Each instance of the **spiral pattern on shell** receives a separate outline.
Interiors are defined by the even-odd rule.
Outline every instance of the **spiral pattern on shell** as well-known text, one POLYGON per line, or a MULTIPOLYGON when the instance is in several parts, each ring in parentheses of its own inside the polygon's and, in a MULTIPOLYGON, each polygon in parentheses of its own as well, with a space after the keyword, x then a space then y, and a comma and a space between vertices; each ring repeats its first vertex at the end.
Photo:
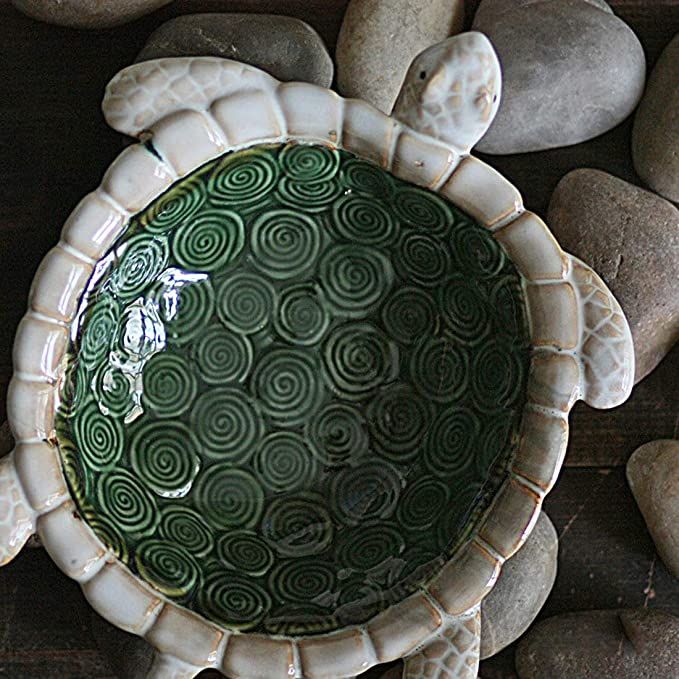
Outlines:
POLYGON ((173 291, 165 286, 160 286, 156 293, 156 299, 169 343, 178 346, 185 345, 198 336, 208 322, 213 313, 215 301, 215 295, 211 282, 206 278, 201 280, 184 283, 173 291))
POLYGON ((159 517, 157 504, 150 492, 128 471, 124 469, 116 469, 99 477, 97 487, 97 499, 103 510, 116 524, 123 532, 144 535, 152 533, 158 522, 159 517))
POLYGON ((202 393, 194 403, 190 415, 191 428, 199 440, 203 453, 208 456, 222 460, 239 460, 242 464, 251 456, 263 433, 262 418, 258 404, 244 392, 236 388, 225 387, 208 390, 202 393))
POLYGON ((132 468, 139 479, 159 496, 167 498, 183 497, 188 494, 200 469, 199 444, 192 432, 187 426, 178 421, 141 421, 134 431, 130 440, 130 457, 132 468))
POLYGON ((124 439, 124 434, 121 422, 113 417, 104 415, 95 401, 92 400, 82 407, 74 419, 73 430, 76 445, 84 464, 95 471, 102 472, 113 469, 123 453, 124 439))
POLYGON ((211 525, 220 530, 228 528, 251 528, 256 525, 263 511, 264 495, 262 488, 250 473, 242 469, 234 468, 230 462, 218 464, 204 470, 197 480, 193 497, 194 505, 211 525))
POLYGON ((378 584, 365 577, 355 576, 344 582, 343 581, 335 617, 341 626, 350 626, 366 622, 386 606, 391 599, 378 584))
POLYGON ((254 221, 250 230, 250 247, 252 263, 261 273, 277 280, 289 279, 300 275, 314 263, 319 254, 321 246, 321 239, 318 226, 311 218, 301 213, 288 209, 273 209, 260 214, 254 221))
POLYGON ((350 193, 337 200, 333 205, 329 226, 336 237, 350 242, 377 247, 389 244, 398 237, 398 223, 387 208, 373 198, 350 193))
POLYGON ((207 188, 211 203, 219 207, 243 208, 249 206, 262 203, 275 188, 278 182, 279 172, 278 165, 272 157, 256 149, 252 149, 240 153, 226 156, 214 169, 208 181, 207 188))
POLYGON ((470 223, 464 223, 459 225, 452 231, 450 241, 455 258, 461 268, 473 276, 484 278, 493 276, 498 274, 507 260, 501 246, 480 227, 470 223))
POLYGON ((190 364, 179 355, 166 352, 161 352, 151 357, 144 367, 143 376, 143 401, 146 406, 155 412, 157 416, 165 418, 175 417, 185 412, 194 400, 198 390, 197 381, 190 364))
POLYGON ((446 477, 453 477, 468 469, 473 462, 481 431, 481 423, 477 415, 470 408, 462 406, 453 406, 439 412, 429 432, 424 454, 424 460, 427 467, 435 476, 446 477))
POLYGON ((474 509, 480 506, 481 486, 474 481, 472 476, 461 477, 461 486, 451 488, 451 493, 455 498, 455 504, 450 506, 446 512, 442 513, 437 522, 433 533, 436 539, 436 546, 444 556, 449 556, 454 553, 460 537, 460 532, 474 514, 474 509))
POLYGON ((89 497, 92 486, 91 480, 84 466, 82 456, 76 449, 72 442, 65 438, 59 437, 59 442, 58 446, 61 463, 71 494, 75 499, 80 507, 83 507, 89 503, 89 497))
POLYGON ((294 344, 305 346, 316 344, 322 337, 327 329, 331 319, 326 309, 326 301, 322 291, 318 286, 312 283, 301 283, 289 286, 280 293, 278 311, 274 318, 275 328, 282 338, 294 344))
POLYGON ((245 232, 243 220, 236 212, 219 209, 203 210, 193 219, 175 229, 172 244, 172 252, 179 265, 191 271, 215 271, 234 261, 241 253, 245 240, 245 232))
POLYGON ((195 344, 194 349, 195 362, 204 381, 211 385, 216 385, 234 382, 241 382, 246 378, 250 371, 253 359, 253 349, 251 341, 246 336, 237 334, 224 328, 218 323, 207 328, 195 344))
POLYGON ((338 172, 340 163, 340 157, 337 150, 322 146, 315 146, 300 144, 290 144, 281 151, 279 159, 285 173, 291 178, 298 181, 319 182, 327 181, 335 177, 338 172))
POLYGON ((251 334, 263 329, 269 322, 275 311, 275 292, 272 285, 261 276, 243 271, 231 276, 222 282, 217 293, 216 313, 222 323, 228 328, 236 332, 247 334, 251 334))
MULTIPOLYGON (((411 548, 406 550, 400 557, 405 563, 404 567, 400 574, 400 578, 401 582, 396 589, 401 590, 405 596, 410 590, 409 585, 428 581, 439 571, 445 562, 444 558, 436 548, 419 544, 414 544, 411 548)), ((440 526, 440 521, 437 521, 436 527, 440 526)))
POLYGON ((323 346, 322 358, 324 375, 328 384, 338 395, 349 400, 360 400, 372 394, 376 388, 395 378, 398 369, 399 353, 397 345, 387 338, 381 330, 369 323, 349 323, 338 327, 329 334, 323 346))
POLYGON ((265 589, 256 581, 249 577, 241 575, 233 571, 218 570, 208 575, 198 593, 198 601, 201 608, 210 619, 229 628, 245 631, 257 626, 266 615, 271 607, 271 599, 265 589))
POLYGON ((424 189, 412 186, 400 186, 393 198, 393 208, 395 213, 401 221, 409 226, 440 236, 444 236, 454 221, 450 208, 446 202, 435 194, 424 189))
POLYGON ((96 535, 119 560, 126 562, 129 557, 129 553, 125 537, 114 522, 99 513, 89 510, 84 513, 83 517, 89 526, 96 535))
POLYGON ((276 195, 277 199, 285 206, 295 209, 302 209, 306 212, 321 212, 331 205, 342 192, 342 187, 336 180, 314 181, 301 181, 288 177, 283 177, 279 183, 276 195))
POLYGON ((493 340, 488 340, 483 346, 479 347, 475 354, 471 372, 471 384, 474 401, 479 408, 486 411, 509 406, 515 402, 523 386, 522 373, 522 367, 515 352, 506 344, 493 340))
POLYGON ((361 524, 367 520, 388 518, 392 515, 401 495, 402 479, 396 468, 387 462, 381 460, 362 464, 354 468, 348 467, 336 473, 333 477, 331 485, 331 501, 338 520, 351 525, 361 524))
POLYGON ((448 333, 461 342, 479 342, 490 329, 489 317, 484 294, 479 288, 478 284, 460 275, 451 277, 436 290, 441 315, 448 333))
POLYGON ((508 446, 511 442, 512 430, 512 421, 506 414, 500 411, 493 417, 488 425, 483 431, 480 436, 477 450, 474 458, 475 468, 478 474, 485 478, 488 475, 493 465, 498 459, 501 453, 507 450, 508 446))
POLYGON ((83 327, 80 339, 79 360, 85 367, 91 369, 100 361, 104 359, 110 349, 114 332, 120 317, 120 309, 112 297, 102 295, 86 313, 84 318, 83 327))
POLYGON ((67 419, 76 415, 86 400, 88 395, 88 387, 84 374, 87 370, 86 366, 78 361, 72 361, 65 366, 61 378, 58 383, 58 416, 67 419))
POLYGON ((162 593, 175 598, 184 598, 193 591, 198 583, 200 571, 195 559, 181 546, 168 543, 162 540, 154 539, 146 539, 137 546, 135 556, 135 563, 140 575, 162 593))
POLYGON ((355 407, 340 403, 329 403, 315 417, 308 421, 305 431, 312 442, 314 447, 314 452, 323 465, 334 466, 341 465, 353 459, 359 459, 368 452, 369 439, 364 418, 360 411, 355 407))
POLYGON ((394 253, 395 266, 402 277, 410 283, 416 283, 425 287, 432 287, 438 284, 451 270, 451 259, 448 251, 438 240, 421 232, 411 232, 403 234, 394 253))
POLYGON ((296 426, 301 424, 315 412, 321 399, 322 386, 317 378, 318 367, 314 356, 301 349, 280 347, 270 350, 262 355, 253 372, 251 386, 264 411, 277 423, 284 426, 296 426))
POLYGON ((344 185, 353 193, 361 194, 382 199, 390 199, 394 192, 394 184, 389 174, 385 172, 377 165, 359 159, 355 158, 344 161, 342 166, 341 177, 344 185))
POLYGON ((334 564, 314 559, 296 560, 284 561, 277 565, 271 574, 270 580, 272 590, 277 592, 285 602, 299 602, 310 601, 334 592, 335 576, 335 569, 334 564))
POLYGON ((527 343, 528 332, 524 309, 521 302, 522 292, 520 280, 517 275, 507 275, 494 280, 491 287, 489 296, 490 304, 496 315, 496 320, 493 325, 493 331, 510 339, 525 338, 527 343))
POLYGON ((296 432, 286 431, 278 431, 269 434, 262 440, 255 454, 253 464, 258 480, 270 490, 277 492, 289 492, 303 487, 316 477, 317 469, 317 461, 313 456, 304 438, 296 432))
POLYGON ((263 539, 255 531, 243 530, 233 530, 221 536, 217 544, 217 553, 221 562, 228 568, 256 577, 261 576, 268 572, 274 562, 274 556, 273 552, 263 539))
POLYGON ((325 501, 321 495, 311 492, 303 492, 274 498, 269 504, 262 520, 262 534, 279 555, 289 557, 303 557, 321 553, 331 544, 334 531, 333 523, 325 507, 325 501))
POLYGON ((484 482, 476 481, 471 483, 467 483, 458 493, 458 501, 459 505, 462 509, 459 516, 464 524, 465 516, 473 513, 478 510, 479 499, 487 492, 484 482))
POLYGON ((271 611, 263 622, 263 626, 267 633, 277 635, 297 636, 307 634, 326 632, 336 628, 337 621, 334 615, 329 615, 325 607, 307 601, 302 603, 287 603, 271 611))
POLYGON ((467 386, 468 380, 469 355, 464 348, 445 339, 427 338, 417 344, 411 357, 410 372, 413 383, 423 396, 438 402, 449 402, 459 397, 464 391, 467 386))
POLYGON ((357 606, 370 607, 375 603, 381 602, 383 595, 379 585, 374 582, 372 578, 368 577, 363 573, 358 573, 344 578, 338 600, 341 605, 340 610, 347 605, 353 607, 357 606))
POLYGON ((439 321, 439 315, 433 301, 432 297, 419 288, 411 287, 398 287, 387 299, 382 309, 382 319, 385 329, 390 336, 402 344, 409 345, 427 334, 435 334, 438 329, 439 321))
POLYGON ((131 573, 211 623, 258 634, 320 634, 363 623, 420 589, 472 534, 506 477, 518 443, 530 345, 521 278, 493 235, 444 199, 344 151, 316 145, 293 143, 261 145, 216 158, 181 179, 134 217, 98 265, 80 305, 59 385, 55 430, 62 465, 78 514, 131 573))
POLYGON ((134 405, 132 397, 133 381, 130 376, 104 362, 97 369, 92 379, 92 388, 102 413, 116 417, 124 417, 134 405))
POLYGON ((153 234, 158 234, 166 232, 179 225, 189 222, 203 206, 206 200, 206 189, 201 177, 194 177, 172 188, 160 197, 143 216, 139 221, 146 231, 153 234))
POLYGON ((166 239, 161 236, 155 236, 151 234, 139 233, 125 241, 118 254, 119 260, 111 276, 111 286, 114 293, 123 300, 131 300, 141 294, 148 285, 154 281, 167 265, 169 250, 166 239))
POLYGON ((403 551, 405 544, 400 529, 395 523, 380 521, 359 526, 349 530, 345 530, 338 541, 337 552, 337 560, 342 566, 358 571, 367 571, 378 566, 391 558, 396 557, 403 551))
POLYGON ((375 249, 358 245, 339 245, 330 246, 322 256, 319 266, 320 282, 330 303, 340 313, 349 317, 362 317, 368 314, 379 302, 384 294, 391 286, 394 276, 390 261, 384 254, 375 249))
POLYGON ((395 383, 382 389, 368 405, 366 416, 374 444, 383 456, 395 462, 404 463, 412 460, 418 456, 430 426, 432 415, 430 405, 409 385, 402 383, 395 383))
POLYGON ((421 477, 413 483, 409 484, 402 496, 397 509, 397 515, 399 523, 409 529, 418 531, 430 528, 436 521, 439 516, 446 507, 449 499, 449 492, 445 483, 429 475, 421 477))
POLYGON ((182 545, 192 556, 199 558, 207 555, 213 548, 214 542, 212 529, 208 526, 199 513, 183 504, 162 505, 160 512, 159 535, 168 542, 182 545))

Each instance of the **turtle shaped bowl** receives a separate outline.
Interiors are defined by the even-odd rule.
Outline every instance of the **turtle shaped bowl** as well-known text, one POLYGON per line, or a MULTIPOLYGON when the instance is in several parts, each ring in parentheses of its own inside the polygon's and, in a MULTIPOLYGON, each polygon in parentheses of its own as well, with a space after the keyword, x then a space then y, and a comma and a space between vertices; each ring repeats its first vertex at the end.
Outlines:
POLYGON ((602 408, 620 403, 630 393, 633 364, 629 328, 618 306, 596 274, 561 250, 539 218, 523 209, 516 189, 468 152, 497 110, 500 78, 498 63, 485 37, 466 33, 417 57, 392 117, 313 85, 279 82, 253 67, 214 58, 156 60, 125 69, 109 84, 103 110, 113 127, 142 139, 116 158, 99 188, 80 202, 36 276, 28 312, 18 332, 9 408, 17 449, 0 463, 0 489, 9 501, 0 529, 0 562, 10 560, 36 529, 55 562, 80 584, 93 607, 120 628, 142 635, 158 649, 153 677, 191 676, 211 666, 233 677, 343 677, 405 655, 407 676, 425 676, 425 662, 438 661, 438 676, 472 676, 478 662, 478 604, 533 526, 542 498, 554 482, 566 445, 568 411, 578 397, 602 408))

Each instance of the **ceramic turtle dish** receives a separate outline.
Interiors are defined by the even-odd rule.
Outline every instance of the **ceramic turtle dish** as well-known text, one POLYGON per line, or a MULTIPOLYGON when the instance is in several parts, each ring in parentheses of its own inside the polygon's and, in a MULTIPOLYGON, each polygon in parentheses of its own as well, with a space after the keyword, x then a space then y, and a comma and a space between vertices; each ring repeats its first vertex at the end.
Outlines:
POLYGON ((167 59, 135 65, 118 74, 108 88, 103 110, 114 128, 141 138, 115 161, 100 187, 80 204, 35 280, 30 311, 20 329, 10 415, 18 446, 0 465, 0 486, 13 498, 0 532, 0 560, 10 560, 36 526, 57 564, 81 583, 92 606, 120 627, 143 635, 160 650, 152 676, 190 676, 209 666, 235 677, 342 677, 404 655, 406 676, 472 676, 478 662, 478 602, 494 583, 500 564, 520 546, 534 523, 542 499, 553 483, 566 445, 568 410, 578 397, 603 408, 622 401, 629 392, 633 371, 630 332, 618 306, 596 274, 561 250, 538 217, 524 211, 514 188, 468 153, 497 111, 501 73, 487 39, 467 33, 426 51, 414 62, 392 117, 309 84, 281 84, 257 69, 215 58, 167 59))

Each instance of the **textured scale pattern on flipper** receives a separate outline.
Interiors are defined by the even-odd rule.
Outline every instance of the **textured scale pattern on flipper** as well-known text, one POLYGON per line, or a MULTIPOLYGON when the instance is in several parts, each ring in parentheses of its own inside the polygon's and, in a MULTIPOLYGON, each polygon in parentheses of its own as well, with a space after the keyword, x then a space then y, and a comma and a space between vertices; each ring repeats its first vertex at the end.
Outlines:
POLYGON ((256 147, 222 156, 185 177, 130 221, 130 225, 97 267, 83 298, 60 391, 57 431, 63 466, 82 517, 125 565, 169 598, 228 628, 300 635, 321 632, 364 621, 417 589, 470 533, 504 478, 516 447, 528 367, 528 333, 519 274, 492 235, 440 196, 412 185, 351 154, 320 146, 290 144, 256 147))

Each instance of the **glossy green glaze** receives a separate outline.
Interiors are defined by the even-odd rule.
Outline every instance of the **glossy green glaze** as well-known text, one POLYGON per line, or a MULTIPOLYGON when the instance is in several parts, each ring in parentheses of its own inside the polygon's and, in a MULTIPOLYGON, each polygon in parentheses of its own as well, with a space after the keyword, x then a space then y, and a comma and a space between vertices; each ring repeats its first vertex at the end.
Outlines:
POLYGON ((220 157, 181 181, 131 221, 128 229, 98 266, 81 305, 59 407, 58 434, 63 465, 83 518, 128 567, 170 598, 229 628, 306 635, 361 622, 413 591, 432 574, 472 530, 501 483, 516 445, 528 365, 528 335, 519 275, 491 234, 437 195, 411 185, 350 154, 318 146, 290 145, 258 147, 220 157))

